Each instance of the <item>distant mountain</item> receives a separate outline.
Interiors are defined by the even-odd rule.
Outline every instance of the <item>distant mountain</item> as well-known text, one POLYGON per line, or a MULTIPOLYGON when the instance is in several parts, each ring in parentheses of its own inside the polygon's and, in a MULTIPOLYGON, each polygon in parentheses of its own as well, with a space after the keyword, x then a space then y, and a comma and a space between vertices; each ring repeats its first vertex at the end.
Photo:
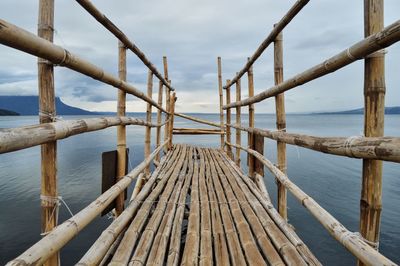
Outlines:
MULTIPOLYGON (((39 109, 39 101, 38 96, 0 96, 0 108, 3 109, 10 110, 17 113, 21 115, 38 115, 39 109)), ((82 109, 70 106, 62 102, 60 98, 56 96, 56 105, 57 115, 86 115, 97 114, 92 112, 82 109)))
POLYGON ((17 116, 21 114, 18 113, 13 111, 2 109, 0 109, 0 116, 17 116))
MULTIPOLYGON (((359 108, 357 109, 350 110, 344 111, 333 112, 329 112, 313 113, 316 114, 364 114, 364 108, 359 108)), ((395 106, 397 107, 385 107, 385 114, 400 114, 400 106, 395 106)))

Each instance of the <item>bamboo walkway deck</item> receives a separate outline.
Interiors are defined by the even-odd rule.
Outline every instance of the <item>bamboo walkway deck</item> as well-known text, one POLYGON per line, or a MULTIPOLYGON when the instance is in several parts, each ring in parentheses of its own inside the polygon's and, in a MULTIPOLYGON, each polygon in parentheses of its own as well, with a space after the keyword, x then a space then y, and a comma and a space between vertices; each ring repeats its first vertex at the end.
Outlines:
POLYGON ((175 145, 153 173, 143 189, 131 204, 141 204, 112 256, 109 260, 110 265, 214 265, 319 265, 319 262, 291 229, 284 231, 279 228, 290 228, 283 220, 276 222, 270 215, 271 205, 267 196, 223 153, 219 150, 182 145, 175 145))

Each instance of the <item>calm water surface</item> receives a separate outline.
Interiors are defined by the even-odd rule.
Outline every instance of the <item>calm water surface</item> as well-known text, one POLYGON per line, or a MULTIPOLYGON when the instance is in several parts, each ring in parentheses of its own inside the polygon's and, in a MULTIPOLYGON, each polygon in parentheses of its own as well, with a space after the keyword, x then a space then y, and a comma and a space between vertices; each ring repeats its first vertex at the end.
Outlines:
MULTIPOLYGON (((40 239, 40 147, 34 147, 25 150, 0 155, 0 264, 4 264, 18 255, 40 239)), ((361 160, 328 155, 288 145, 288 175, 295 183, 318 202, 350 230, 358 231, 360 189, 361 185, 361 160)), ((116 127, 104 130, 71 137, 58 142, 58 161, 59 193, 75 214, 99 196, 101 188, 101 153, 116 148, 116 127)), ((355 259, 339 244, 333 240, 321 225, 289 194, 288 199, 289 211, 289 222, 295 226, 297 232, 324 265, 354 265, 355 259)), ((384 163, 383 192, 383 205, 380 248, 381 252, 396 262, 400 264, 400 164, 384 163)), ((363 132, 363 115, 288 115, 287 120, 287 130, 292 132, 324 136, 357 136, 363 132)), ((63 248, 61 255, 65 265, 74 265, 111 221, 105 217, 99 217, 81 232, 76 238, 63 248)), ((127 130, 127 140, 130 151, 130 168, 134 167, 143 160, 144 127, 130 126, 127 130)), ((190 143, 206 146, 215 147, 219 145, 219 136, 177 136, 173 141, 183 143, 190 143)), ((0 117, 0 128, 7 128, 33 124, 37 124, 37 117, 0 117)), ((385 136, 400 136, 400 115, 385 116, 385 136)), ((257 115, 256 120, 256 127, 273 129, 275 125, 274 115, 257 115)), ((276 162, 276 143, 268 140, 265 146, 265 153, 269 159, 276 162)), ((266 171, 266 182, 272 198, 276 199, 276 185, 273 177, 266 171)), ((200 127, 192 122, 176 118, 176 127, 200 127)), ((61 206, 59 220, 63 221, 70 218, 66 208, 61 206)), ((218 121, 219 115, 198 115, 206 119, 218 121)), ((242 134, 242 144, 246 144, 247 135, 242 134)), ((246 162, 246 155, 242 153, 242 162, 246 162)), ((64 119, 75 119, 80 117, 64 117, 64 119)), ((138 114, 138 118, 144 118, 143 114, 138 114)))

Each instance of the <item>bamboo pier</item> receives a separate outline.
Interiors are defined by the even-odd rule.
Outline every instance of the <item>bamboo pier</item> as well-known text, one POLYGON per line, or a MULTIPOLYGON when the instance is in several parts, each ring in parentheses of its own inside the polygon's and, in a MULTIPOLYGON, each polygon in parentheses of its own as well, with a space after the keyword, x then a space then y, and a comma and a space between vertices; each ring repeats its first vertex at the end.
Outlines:
POLYGON ((76 264, 81 266, 102 265, 311 265, 322 265, 318 257, 301 238, 301 234, 289 222, 291 215, 287 196, 292 195, 327 231, 341 245, 357 259, 359 265, 397 265, 379 251, 382 198, 383 161, 400 163, 400 137, 384 136, 385 64, 385 48, 400 41, 400 19, 385 27, 383 23, 383 0, 364 0, 364 38, 341 52, 294 76, 284 80, 283 31, 311 0, 297 0, 285 15, 273 26, 271 31, 240 70, 223 85, 222 57, 217 57, 215 72, 215 92, 218 97, 218 122, 179 112, 179 89, 172 87, 169 77, 167 56, 160 58, 162 74, 136 44, 89 0, 76 0, 80 6, 118 40, 118 77, 53 42, 54 26, 54 0, 39 0, 38 35, 32 33, 0 18, 0 44, 10 47, 38 58, 39 125, 0 129, 0 155, 41 145, 41 229, 43 237, 6 265, 60 265, 63 260, 61 250, 87 226, 111 206, 112 219, 76 264), (365 105, 364 136, 321 137, 287 131, 285 91, 300 90, 302 85, 345 67, 358 60, 364 60, 364 99, 365 105), (111 185, 92 202, 67 220, 58 222, 59 191, 57 171, 57 143, 63 139, 90 132, 101 130, 116 126, 115 173, 111 185), (288 174, 287 144, 330 155, 335 155, 362 161, 359 233, 350 230, 294 182, 288 174), (62 120, 56 119, 54 67, 65 67, 106 84, 117 90, 116 116, 62 120), (272 43, 274 82, 271 88, 256 91, 254 81, 254 64, 272 43), (144 157, 136 167, 128 171, 127 160, 129 137, 127 127, 144 127, 143 151, 144 157), (136 55, 147 69, 147 87, 139 89, 128 81, 127 57, 130 52, 136 55), (276 128, 268 129, 257 127, 255 104, 274 97, 276 128), (127 93, 146 103, 145 120, 127 116, 127 93), (197 135, 209 135, 217 140, 217 147, 206 147, 195 144, 197 135), (265 185, 266 170, 276 179, 276 207, 270 196, 272 188, 265 185), (266 148, 265 139, 276 141, 276 162, 270 161, 272 150, 266 148), (190 121, 195 127, 182 127, 176 122, 178 118, 190 121), (248 124, 243 119, 243 106, 249 109, 248 124), (194 138, 192 143, 179 143, 180 138, 194 138), (128 187, 133 191, 129 197, 124 193, 128 187), (235 98, 231 97, 231 89, 235 84, 235 98), (241 154, 247 155, 247 161, 241 160, 241 154), (157 112, 155 121, 151 120, 153 112, 157 112), (248 97, 242 89, 246 83, 248 97), (242 131, 248 142, 243 143, 242 131), (235 140, 231 139, 235 129, 235 140), (156 134, 153 143, 152 132, 156 134))

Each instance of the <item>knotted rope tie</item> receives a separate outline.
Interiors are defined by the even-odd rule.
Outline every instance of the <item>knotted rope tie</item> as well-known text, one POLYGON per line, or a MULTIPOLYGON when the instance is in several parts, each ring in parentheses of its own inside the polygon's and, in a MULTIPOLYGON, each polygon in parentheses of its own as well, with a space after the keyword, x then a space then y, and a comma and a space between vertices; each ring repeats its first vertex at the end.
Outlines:
POLYGON ((38 114, 40 118, 48 118, 52 121, 51 122, 61 121, 62 119, 62 117, 58 117, 55 112, 47 112, 43 110, 39 110, 38 114))
POLYGON ((379 241, 376 242, 370 241, 364 238, 360 233, 361 232, 353 232, 349 231, 340 236, 340 241, 342 244, 350 238, 353 237, 357 237, 361 239, 364 242, 373 248, 373 249, 378 250, 379 250, 379 241))
POLYGON ((362 136, 349 136, 351 137, 347 138, 344 144, 345 154, 350 157, 354 157, 354 154, 353 154, 351 149, 354 141, 358 140, 364 137, 362 136))
POLYGON ((59 205, 60 207, 62 202, 63 203, 72 217, 74 216, 72 212, 67 204, 63 199, 61 196, 56 197, 45 195, 40 195, 41 202, 42 201, 55 205, 54 206, 50 216, 49 217, 46 224, 45 232, 44 232, 39 235, 44 236, 45 236, 51 232, 52 231, 48 231, 48 226, 50 221, 53 216, 55 217, 55 222, 56 226, 58 223, 59 209, 59 205))

